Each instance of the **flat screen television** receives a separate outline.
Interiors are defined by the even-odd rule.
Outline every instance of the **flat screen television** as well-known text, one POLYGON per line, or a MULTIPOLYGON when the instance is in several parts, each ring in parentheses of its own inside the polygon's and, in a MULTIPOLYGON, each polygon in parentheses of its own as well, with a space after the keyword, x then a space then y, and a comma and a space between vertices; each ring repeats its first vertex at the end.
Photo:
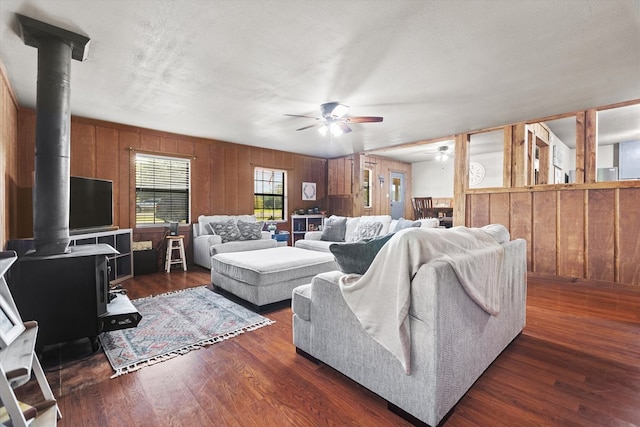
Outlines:
POLYGON ((70 176, 70 198, 69 227, 70 231, 86 230, 87 229, 105 230, 113 228, 113 181, 90 178, 70 176))

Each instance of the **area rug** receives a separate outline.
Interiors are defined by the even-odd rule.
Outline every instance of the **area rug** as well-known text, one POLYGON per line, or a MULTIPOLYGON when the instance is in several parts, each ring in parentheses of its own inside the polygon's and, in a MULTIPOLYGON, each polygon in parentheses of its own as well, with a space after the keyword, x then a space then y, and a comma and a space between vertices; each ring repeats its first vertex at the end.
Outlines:
POLYGON ((143 317, 137 327, 104 333, 100 337, 101 344, 115 373, 112 378, 185 354, 192 350, 198 349, 274 323, 269 319, 253 312, 215 293, 204 286, 200 286, 166 294, 133 300, 132 302, 143 317))

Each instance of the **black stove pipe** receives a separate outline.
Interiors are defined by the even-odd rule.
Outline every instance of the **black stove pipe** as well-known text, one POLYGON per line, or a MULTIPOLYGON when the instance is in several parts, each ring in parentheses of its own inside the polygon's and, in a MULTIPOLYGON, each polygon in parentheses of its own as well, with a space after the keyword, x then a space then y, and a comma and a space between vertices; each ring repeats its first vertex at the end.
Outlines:
POLYGON ((17 16, 22 38, 25 44, 38 48, 38 65, 36 115, 35 161, 35 178, 33 196, 34 246, 36 255, 55 255, 69 252, 70 152, 70 129, 71 125, 70 96, 70 77, 71 59, 86 60, 90 38, 19 14, 17 16))
POLYGON ((71 45, 53 37, 40 39, 38 51, 38 66, 35 153, 35 181, 33 197, 34 243, 36 254, 42 255, 67 253, 69 243, 70 153, 70 75, 71 45))

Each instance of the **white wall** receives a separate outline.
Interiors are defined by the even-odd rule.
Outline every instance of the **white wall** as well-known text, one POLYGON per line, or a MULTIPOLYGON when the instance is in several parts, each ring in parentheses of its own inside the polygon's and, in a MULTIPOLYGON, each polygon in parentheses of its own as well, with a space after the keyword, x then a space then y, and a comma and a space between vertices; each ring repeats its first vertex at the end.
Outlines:
POLYGON ((444 197, 453 198, 454 164, 453 159, 449 158, 442 166, 437 160, 412 163, 412 193, 413 197, 444 197))

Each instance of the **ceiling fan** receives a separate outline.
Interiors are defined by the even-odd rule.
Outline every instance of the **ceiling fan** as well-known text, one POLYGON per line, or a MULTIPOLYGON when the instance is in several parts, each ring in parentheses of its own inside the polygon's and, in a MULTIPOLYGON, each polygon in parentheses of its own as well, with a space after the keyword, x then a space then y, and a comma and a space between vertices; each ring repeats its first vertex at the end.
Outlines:
POLYGON ((425 155, 433 156, 436 160, 441 162, 446 161, 449 157, 453 155, 453 149, 447 144, 436 145, 434 144, 426 148, 424 152, 425 155))
POLYGON ((346 124, 351 123, 361 123, 382 122, 384 117, 366 116, 345 116, 350 107, 336 102, 323 103, 320 108, 322 117, 317 117, 304 115, 288 114, 284 114, 287 116, 307 118, 312 118, 320 122, 296 129, 298 131, 305 130, 310 128, 317 127, 319 132, 324 135, 329 132, 334 136, 338 136, 342 134, 351 132, 353 130, 346 124))

